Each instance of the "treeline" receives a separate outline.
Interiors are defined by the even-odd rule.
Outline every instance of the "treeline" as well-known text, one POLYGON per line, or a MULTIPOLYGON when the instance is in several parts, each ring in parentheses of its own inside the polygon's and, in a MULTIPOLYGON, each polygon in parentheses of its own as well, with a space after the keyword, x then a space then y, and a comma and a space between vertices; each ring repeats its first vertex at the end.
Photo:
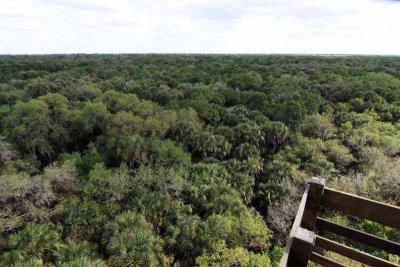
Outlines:
MULTIPOLYGON (((0 264, 7 266, 277 266, 305 181, 312 176, 324 176, 329 186, 400 206, 400 59, 395 57, 242 56, 170 55, 55 55, 51 56, 0 56, 0 264)), ((333 220, 400 242, 399 231, 337 215, 331 215, 333 220)), ((378 256, 400 263, 399 257, 366 247, 364 249, 378 256)))

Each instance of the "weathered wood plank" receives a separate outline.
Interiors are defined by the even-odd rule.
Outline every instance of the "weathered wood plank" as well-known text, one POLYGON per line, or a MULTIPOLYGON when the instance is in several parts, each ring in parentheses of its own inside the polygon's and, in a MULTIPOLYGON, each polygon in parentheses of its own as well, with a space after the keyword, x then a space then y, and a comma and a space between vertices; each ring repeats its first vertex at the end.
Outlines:
POLYGON ((307 267, 309 259, 313 249, 315 241, 315 233, 306 229, 301 227, 297 227, 293 240, 288 259, 287 267, 307 267))
POLYGON ((315 252, 312 252, 311 256, 310 254, 310 260, 325 267, 346 267, 346 266, 340 263, 315 252))
POLYGON ((325 188, 321 203, 325 207, 341 212, 361 218, 373 221, 393 228, 400 229, 400 208, 395 206, 390 205, 342 192, 329 188, 325 188))
POLYGON ((325 184, 325 180, 317 177, 313 177, 309 183, 310 186, 305 207, 300 225, 302 227, 308 230, 312 231, 314 230, 317 216, 320 206, 321 199, 323 194, 325 184))
POLYGON ((301 202, 300 202, 298 211, 292 227, 291 231, 287 240, 286 247, 280 262, 280 267, 286 267, 287 265, 289 253, 292 245, 293 239, 293 237, 295 234, 297 227, 299 227, 303 214, 306 202, 309 189, 309 184, 306 184, 305 190, 302 196, 301 202))
POLYGON ((352 228, 341 225, 335 223, 318 217, 317 219, 316 226, 319 229, 328 231, 339 235, 348 238, 358 241, 364 244, 370 245, 394 254, 400 255, 400 244, 395 242, 378 237, 352 228))
POLYGON ((393 263, 380 258, 376 257, 364 252, 351 248, 331 240, 318 236, 316 236, 315 245, 324 249, 329 250, 349 258, 368 265, 376 267, 400 267, 399 265, 393 263))

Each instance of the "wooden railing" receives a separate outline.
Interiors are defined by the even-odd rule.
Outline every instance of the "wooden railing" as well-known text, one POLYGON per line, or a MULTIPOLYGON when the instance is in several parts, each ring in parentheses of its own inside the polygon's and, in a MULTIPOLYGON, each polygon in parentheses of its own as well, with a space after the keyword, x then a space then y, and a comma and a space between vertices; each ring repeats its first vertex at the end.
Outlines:
POLYGON ((400 208, 395 206, 390 205, 364 198, 325 187, 325 180, 320 178, 313 178, 306 185, 292 229, 288 238, 285 250, 280 263, 280 267, 300 267, 307 266, 308 262, 311 261, 324 266, 346 266, 341 263, 325 256, 320 253, 321 249, 331 251, 366 265, 377 267, 386 266, 400 266, 396 264, 318 235, 320 230, 326 231, 385 251, 400 256, 400 244, 392 241, 332 222, 328 220, 318 217, 322 210, 326 209, 368 220, 400 230, 400 208))

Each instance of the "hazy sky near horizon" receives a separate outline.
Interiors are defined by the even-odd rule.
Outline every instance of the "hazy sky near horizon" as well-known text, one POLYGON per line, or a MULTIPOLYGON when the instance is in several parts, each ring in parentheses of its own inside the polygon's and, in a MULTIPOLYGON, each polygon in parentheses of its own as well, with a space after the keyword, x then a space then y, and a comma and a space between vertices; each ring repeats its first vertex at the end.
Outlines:
POLYGON ((304 53, 347 54, 383 54, 400 55, 400 1, 389 0, 228 0, 66 0, 0 0, 0 54, 87 53, 304 53))

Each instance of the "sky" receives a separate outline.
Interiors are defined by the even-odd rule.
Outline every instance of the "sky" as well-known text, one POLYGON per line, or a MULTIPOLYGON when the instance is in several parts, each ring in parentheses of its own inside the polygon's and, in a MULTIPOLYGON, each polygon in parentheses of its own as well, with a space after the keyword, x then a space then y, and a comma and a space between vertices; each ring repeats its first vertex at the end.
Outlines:
POLYGON ((400 55, 400 1, 391 0, 160 0, 0 0, 0 54, 43 54, 66 53, 202 53, 299 54, 367 54, 400 55))

